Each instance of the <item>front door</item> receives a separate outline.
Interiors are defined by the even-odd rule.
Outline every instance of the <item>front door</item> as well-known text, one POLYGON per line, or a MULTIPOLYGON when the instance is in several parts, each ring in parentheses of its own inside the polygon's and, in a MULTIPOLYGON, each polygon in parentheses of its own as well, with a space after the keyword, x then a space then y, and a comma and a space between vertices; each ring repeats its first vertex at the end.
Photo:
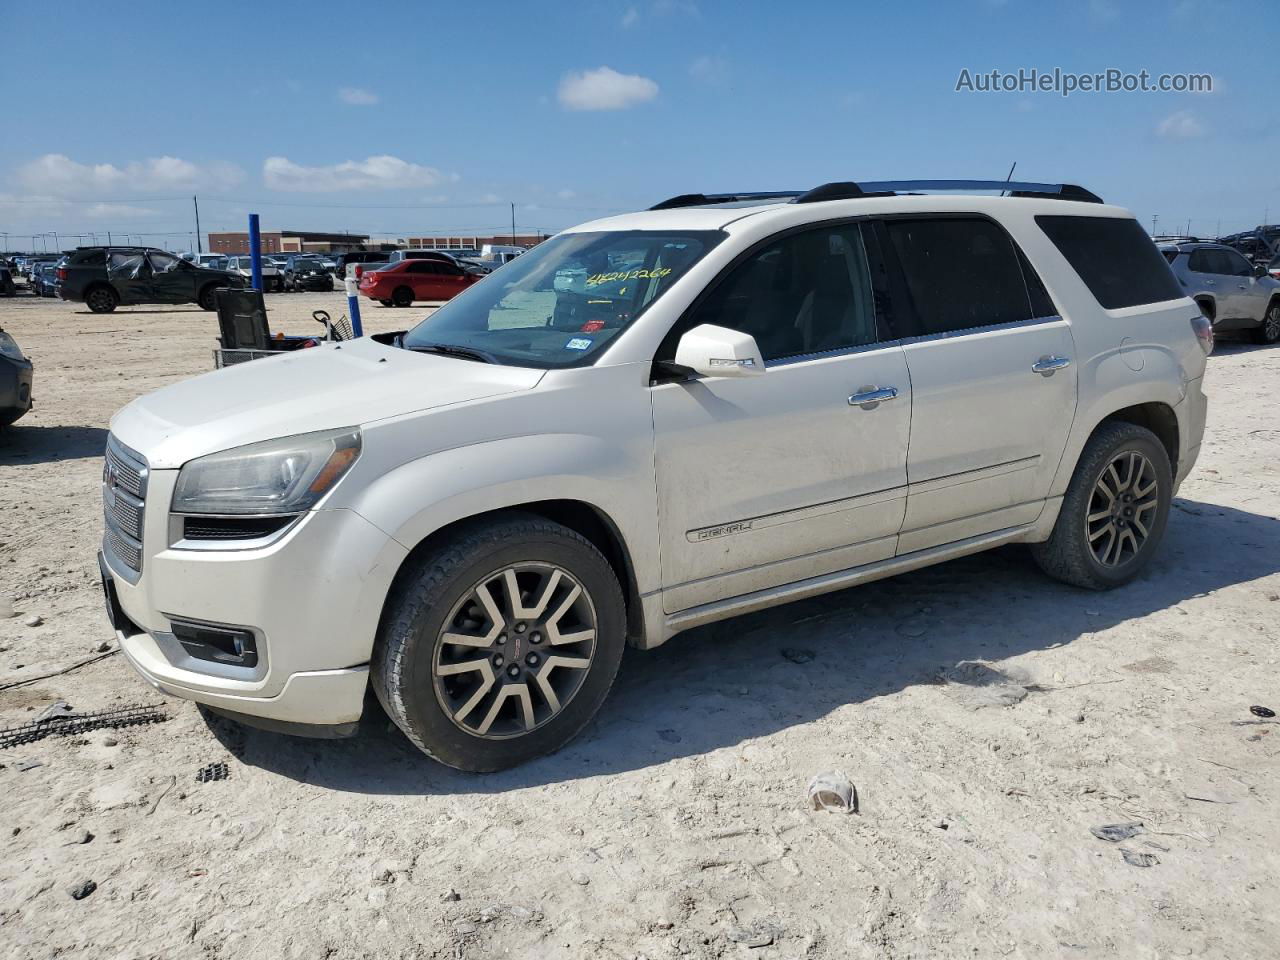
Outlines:
POLYGON ((901 271, 898 296, 913 328, 903 345, 912 387, 912 425, 907 465, 908 501, 898 549, 902 554, 1033 521, 1040 514, 1073 421, 1076 402, 1075 347, 1069 326, 1052 305, 1032 267, 1002 227, 987 218, 965 217, 891 219, 884 224, 887 243, 901 271))
POLYGON ((805 230, 773 239, 730 270, 679 323, 659 352, 659 360, 672 360, 680 333, 705 322, 752 334, 761 350, 766 373, 748 378, 678 379, 651 387, 665 609, 672 612, 892 557, 905 506, 905 463, 911 414, 911 386, 901 345, 884 339, 874 306, 867 248, 859 224, 852 223, 805 230))
POLYGON ((153 291, 155 302, 172 304, 187 303, 195 300, 195 273, 197 269, 179 258, 166 253, 154 251, 147 255, 151 270, 153 291))

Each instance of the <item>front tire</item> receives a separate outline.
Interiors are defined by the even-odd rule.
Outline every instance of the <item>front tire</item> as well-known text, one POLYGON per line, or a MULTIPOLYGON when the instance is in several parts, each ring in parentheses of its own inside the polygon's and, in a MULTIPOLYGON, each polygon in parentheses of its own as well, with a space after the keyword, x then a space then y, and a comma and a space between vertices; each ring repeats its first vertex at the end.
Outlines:
POLYGON ((204 310, 213 312, 216 308, 216 284, 209 284, 200 290, 197 301, 199 307, 204 310))
POLYGON ((1045 572, 1060 580, 1084 588, 1098 590, 1111 589, 1133 580, 1147 567, 1158 548, 1166 526, 1172 495, 1172 474, 1167 452, 1158 438, 1148 430, 1132 423, 1117 421, 1101 425, 1086 444, 1069 485, 1049 540, 1030 546, 1034 558, 1045 572))
POLYGON ((91 312, 96 313, 109 313, 115 310, 119 301, 118 296, 112 288, 100 286, 91 289, 86 293, 85 302, 91 312))
POLYGON ((1261 325, 1252 331, 1252 338, 1255 343, 1269 345, 1280 341, 1280 299, 1271 301, 1261 325))
POLYGON ((514 512, 471 525, 405 567, 393 588, 375 646, 370 670, 374 690, 389 716, 421 751, 451 767, 477 773, 508 768, 559 749, 581 730, 603 703, 616 675, 625 645, 625 608, 621 589, 611 566, 590 542, 566 527, 531 514, 514 512))

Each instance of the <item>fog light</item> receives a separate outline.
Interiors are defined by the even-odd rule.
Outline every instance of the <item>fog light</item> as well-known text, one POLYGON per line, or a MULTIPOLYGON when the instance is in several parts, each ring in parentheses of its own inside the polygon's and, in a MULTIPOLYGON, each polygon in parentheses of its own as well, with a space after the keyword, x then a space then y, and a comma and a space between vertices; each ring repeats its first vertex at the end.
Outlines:
POLYGON ((246 667, 254 667, 259 662, 255 636, 250 631, 235 627, 171 620, 173 634, 189 655, 197 659, 246 667))

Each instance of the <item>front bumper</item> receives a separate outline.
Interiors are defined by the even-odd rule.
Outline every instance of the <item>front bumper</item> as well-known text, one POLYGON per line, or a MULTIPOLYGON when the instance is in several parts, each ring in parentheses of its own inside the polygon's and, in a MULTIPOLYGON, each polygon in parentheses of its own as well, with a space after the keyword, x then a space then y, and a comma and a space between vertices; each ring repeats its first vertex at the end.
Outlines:
POLYGON ((304 516, 293 528, 262 546, 190 549, 172 545, 168 510, 177 471, 151 471, 144 520, 142 572, 131 571, 108 549, 102 567, 120 611, 115 633, 127 660, 149 684, 168 694, 201 703, 224 712, 294 726, 334 727, 354 723, 361 716, 368 679, 368 665, 385 595, 407 551, 359 515, 349 510, 318 510, 304 516), (174 620, 231 626, 251 632, 257 642, 257 663, 248 667, 193 657, 174 636, 174 620))
POLYGON ((0 357, 0 413, 25 413, 32 405, 33 366, 29 360, 18 361, 0 357))

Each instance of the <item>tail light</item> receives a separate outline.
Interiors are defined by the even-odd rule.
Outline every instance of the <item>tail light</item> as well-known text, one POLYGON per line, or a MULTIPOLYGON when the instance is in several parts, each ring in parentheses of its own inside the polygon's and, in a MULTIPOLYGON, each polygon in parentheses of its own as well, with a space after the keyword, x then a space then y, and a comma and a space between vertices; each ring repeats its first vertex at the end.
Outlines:
POLYGON ((67 278, 67 271, 65 267, 61 267, 56 270, 56 276, 59 281, 65 281, 67 278))
POLYGON ((361 280, 363 275, 364 269, 362 265, 358 264, 354 268, 354 276, 357 281, 361 280))
POLYGON ((1211 322, 1203 314, 1190 319, 1192 329, 1205 355, 1210 355, 1214 349, 1215 337, 1211 322))

